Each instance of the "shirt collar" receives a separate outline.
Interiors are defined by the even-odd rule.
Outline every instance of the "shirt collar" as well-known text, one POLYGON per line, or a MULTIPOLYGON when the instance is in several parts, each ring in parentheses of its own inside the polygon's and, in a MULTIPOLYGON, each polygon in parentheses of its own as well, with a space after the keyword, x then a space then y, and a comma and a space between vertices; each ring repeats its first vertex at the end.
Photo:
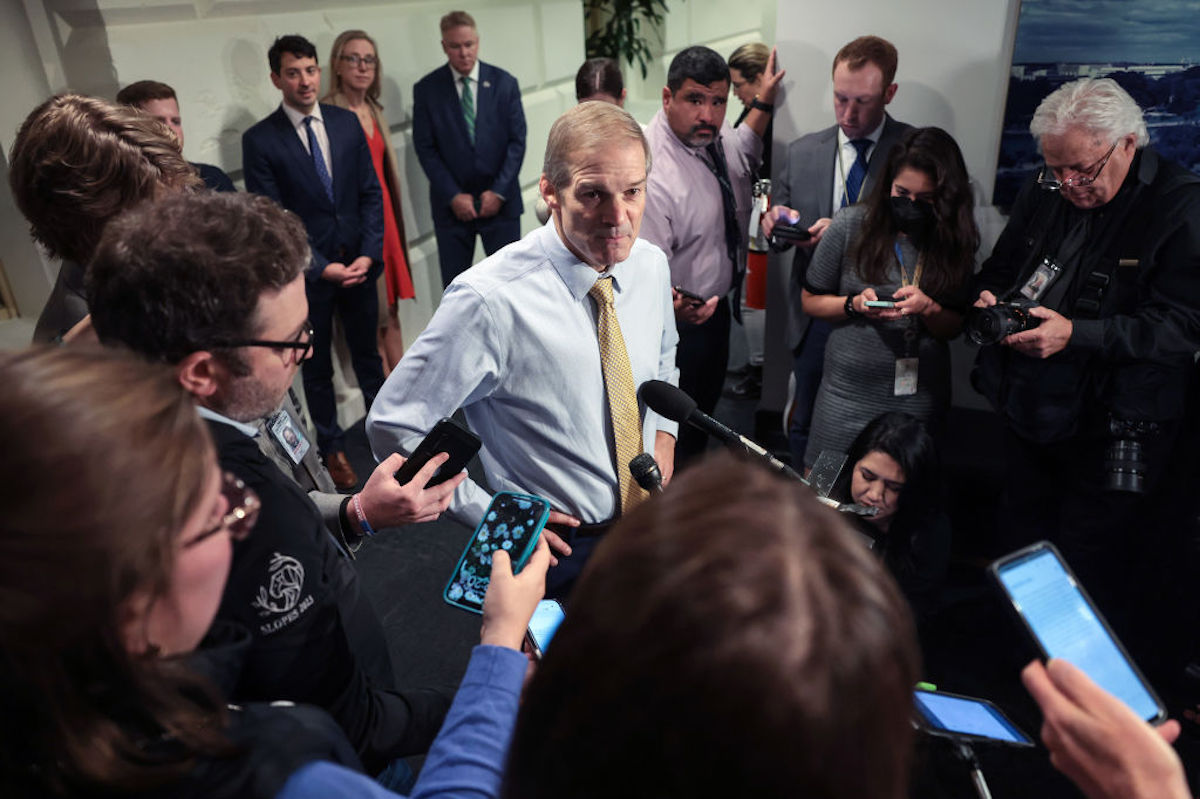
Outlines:
MULTIPOLYGON (((281 103, 281 108, 295 129, 299 129, 303 126, 306 115, 285 103, 281 103)), ((323 117, 320 104, 319 102, 314 105, 311 115, 323 124, 323 117)))
POLYGON ((579 260, 577 256, 568 249, 561 239, 551 217, 545 226, 539 230, 542 240, 543 248, 554 268, 576 301, 583 301, 601 274, 612 276, 614 293, 620 294, 622 276, 628 267, 628 260, 612 265, 604 273, 599 273, 591 266, 579 260))
MULTIPOLYGON (((479 83, 480 61, 477 59, 469 75, 466 76, 470 78, 473 87, 478 87, 479 83)), ((448 63, 447 66, 450 70, 453 78, 457 84, 463 76, 448 63)))
MULTIPOLYGON (((872 142, 872 146, 876 145, 881 137, 883 128, 886 124, 887 118, 886 113, 884 118, 876 128, 865 137, 872 142)), ((839 146, 844 147, 848 145, 851 141, 846 135, 839 125, 837 128, 837 134, 839 146)))
POLYGON ((257 436, 260 431, 255 426, 233 420, 211 409, 201 405, 197 405, 197 410, 200 416, 205 419, 226 424, 233 427, 249 437, 253 438, 257 436))

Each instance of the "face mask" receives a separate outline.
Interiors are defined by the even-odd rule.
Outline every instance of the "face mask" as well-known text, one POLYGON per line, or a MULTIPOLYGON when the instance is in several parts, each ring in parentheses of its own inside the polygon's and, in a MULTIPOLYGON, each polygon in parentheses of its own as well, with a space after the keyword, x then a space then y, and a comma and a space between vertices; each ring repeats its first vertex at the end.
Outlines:
POLYGON ((927 234, 935 223, 934 210, 932 204, 924 201, 915 201, 907 197, 893 196, 889 198, 892 215, 900 231, 915 238, 921 237, 927 234))

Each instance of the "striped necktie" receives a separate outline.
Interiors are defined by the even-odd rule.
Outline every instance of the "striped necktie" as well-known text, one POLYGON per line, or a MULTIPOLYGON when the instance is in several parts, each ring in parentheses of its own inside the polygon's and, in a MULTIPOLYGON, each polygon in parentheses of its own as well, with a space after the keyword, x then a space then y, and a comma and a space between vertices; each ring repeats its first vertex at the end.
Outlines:
POLYGON ((333 199, 332 180, 312 124, 314 116, 306 116, 304 120, 310 152, 316 172, 327 197, 332 203, 333 199))
POLYGON ((471 88, 471 78, 465 76, 461 78, 463 88, 461 98, 461 102, 469 138, 473 144, 475 140, 475 106, 473 94, 471 88))
POLYGON ((842 207, 855 204, 860 200, 861 191, 868 170, 867 152, 873 143, 871 139, 852 139, 851 144, 857 152, 857 156, 846 178, 845 192, 842 199, 842 207))
POLYGON ((620 492, 619 503, 620 513, 626 513, 649 495, 633 480, 629 467, 630 461, 644 450, 637 397, 627 350, 615 310, 611 276, 601 276, 587 293, 595 301, 597 309, 597 327, 603 374, 612 426, 614 442, 615 468, 620 492))

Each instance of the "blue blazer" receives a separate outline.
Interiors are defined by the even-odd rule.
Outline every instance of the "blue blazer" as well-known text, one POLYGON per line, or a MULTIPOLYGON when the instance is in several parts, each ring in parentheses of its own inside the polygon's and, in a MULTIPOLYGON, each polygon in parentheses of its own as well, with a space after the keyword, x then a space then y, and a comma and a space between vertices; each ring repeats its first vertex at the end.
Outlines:
POLYGON ((476 136, 474 144, 469 139, 451 68, 444 65, 425 76, 414 87, 412 138, 419 160, 430 183, 430 197, 435 227, 446 227, 460 224, 449 207, 455 194, 466 193, 476 196, 488 189, 506 198, 498 217, 518 218, 523 210, 518 178, 525 151, 526 126, 518 83, 512 75, 494 66, 480 62, 479 87, 476 93, 476 136))
POLYGON ((282 107, 247 130, 242 136, 243 168, 247 190, 270 198, 299 216, 305 225, 313 256, 307 278, 315 281, 329 262, 348 263, 360 256, 369 256, 374 262, 370 279, 382 268, 383 230, 382 194, 364 133, 355 113, 322 103, 321 110, 330 145, 333 183, 333 203, 326 195, 310 155, 303 145, 282 107))

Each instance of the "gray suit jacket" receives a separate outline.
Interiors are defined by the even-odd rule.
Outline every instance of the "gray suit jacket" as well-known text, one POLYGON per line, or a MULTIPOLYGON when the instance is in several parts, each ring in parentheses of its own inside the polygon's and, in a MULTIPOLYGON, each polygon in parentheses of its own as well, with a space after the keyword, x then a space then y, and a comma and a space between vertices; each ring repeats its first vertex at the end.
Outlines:
MULTIPOLYGON (((800 213, 800 226, 810 226, 819 219, 832 216, 832 190, 837 151, 837 125, 803 136, 788 145, 787 155, 773 182, 772 204, 790 207, 800 213)), ((796 247, 789 289, 789 347, 794 350, 802 341, 810 320, 801 310, 801 292, 812 249, 796 247)), ((862 192, 868 191, 875 177, 884 170, 891 149, 911 126, 885 115, 885 123, 879 140, 871 155, 862 192)))

